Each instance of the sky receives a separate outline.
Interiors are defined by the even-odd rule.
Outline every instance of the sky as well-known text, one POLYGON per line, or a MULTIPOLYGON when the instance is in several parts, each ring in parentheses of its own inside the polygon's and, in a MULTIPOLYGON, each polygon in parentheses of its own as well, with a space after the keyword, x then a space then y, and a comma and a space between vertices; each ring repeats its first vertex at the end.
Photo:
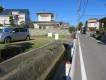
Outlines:
MULTIPOLYGON (((76 25, 77 23, 77 0, 0 0, 0 5, 2 5, 5 9, 9 8, 7 9, 29 9, 30 13, 30 16, 32 21, 36 21, 37 20, 37 16, 36 13, 39 12, 45 11, 46 12, 50 12, 54 13, 55 17, 55 20, 60 21, 62 21, 70 23, 70 25, 76 25)), ((105 16, 106 16, 106 0, 88 0, 88 3, 85 14, 84 15, 81 19, 80 21, 84 22, 88 19, 93 18, 97 18, 99 19, 105 16)), ((83 2, 87 0, 82 0, 81 4, 82 6, 81 5, 81 9, 80 13, 82 14, 83 6, 83 2)))

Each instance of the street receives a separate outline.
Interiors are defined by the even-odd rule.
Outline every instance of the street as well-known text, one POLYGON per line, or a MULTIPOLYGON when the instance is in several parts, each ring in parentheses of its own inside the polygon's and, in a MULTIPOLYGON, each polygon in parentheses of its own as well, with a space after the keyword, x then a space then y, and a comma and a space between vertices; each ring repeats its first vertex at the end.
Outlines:
MULTIPOLYGON (((88 36, 89 35, 85 35, 79 34, 79 40, 81 48, 83 61, 84 61, 84 65, 86 74, 87 80, 105 80, 106 78, 106 61, 105 63, 106 59, 106 45, 101 43, 102 42, 97 41, 93 38, 88 36)), ((82 62, 80 60, 77 62, 82 62)), ((78 77, 76 74, 75 77, 78 77)), ((78 80, 80 79, 76 79, 74 80, 78 80)), ((83 63, 79 64, 82 65, 82 64, 83 63)), ((78 56, 77 54, 76 56, 78 56)), ((79 74, 80 76, 80 73, 79 74)), ((82 76, 83 78, 83 75, 82 76)))

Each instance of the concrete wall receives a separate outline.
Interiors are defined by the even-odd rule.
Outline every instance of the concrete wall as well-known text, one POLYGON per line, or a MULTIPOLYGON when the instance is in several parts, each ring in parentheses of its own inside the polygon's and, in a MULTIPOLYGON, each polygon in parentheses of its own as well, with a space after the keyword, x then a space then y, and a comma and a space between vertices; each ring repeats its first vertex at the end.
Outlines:
POLYGON ((49 33, 51 33, 56 34, 54 33, 59 33, 59 35, 69 35, 70 34, 68 30, 61 30, 57 29, 45 30, 33 29, 29 29, 29 31, 32 37, 33 36, 46 35, 49 33))
POLYGON ((10 23, 9 20, 9 16, 5 16, 1 15, 0 18, 0 24, 4 24, 2 25, 6 24, 9 24, 10 23))
POLYGON ((39 29, 39 25, 37 23, 33 23, 35 29, 39 29))
POLYGON ((38 49, 33 50, 19 55, 11 59, 0 64, 0 80, 45 80, 46 77, 49 73, 55 64, 60 58, 62 55, 64 51, 64 46, 59 42, 54 43, 54 42, 38 49))

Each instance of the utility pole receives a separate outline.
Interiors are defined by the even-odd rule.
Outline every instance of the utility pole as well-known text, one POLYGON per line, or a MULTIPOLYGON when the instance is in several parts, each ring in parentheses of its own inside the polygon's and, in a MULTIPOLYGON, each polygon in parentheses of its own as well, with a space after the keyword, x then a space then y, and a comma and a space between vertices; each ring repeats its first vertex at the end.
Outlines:
POLYGON ((80 0, 77 0, 77 28, 80 21, 80 8, 81 8, 80 4, 80 0))
POLYGON ((80 19, 79 20, 80 16, 80 7, 81 9, 80 4, 80 0, 77 0, 77 17, 79 23, 80 19))

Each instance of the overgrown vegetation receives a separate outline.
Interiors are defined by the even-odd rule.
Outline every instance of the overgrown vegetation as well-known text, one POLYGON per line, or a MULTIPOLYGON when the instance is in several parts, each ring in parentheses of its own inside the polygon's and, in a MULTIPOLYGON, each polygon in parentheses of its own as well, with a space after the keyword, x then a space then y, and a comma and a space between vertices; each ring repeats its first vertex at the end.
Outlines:
POLYGON ((0 27, 4 25, 2 24, 0 24, 0 27))
POLYGON ((25 27, 25 22, 23 21, 20 22, 20 27, 25 27))
POLYGON ((0 8, 0 13, 2 13, 4 9, 1 5, 0 8))
POLYGON ((45 79, 54 66, 58 61, 61 57, 63 55, 64 49, 63 45, 59 42, 56 42, 52 43, 46 46, 39 49, 34 50, 28 53, 20 56, 15 57, 14 59, 9 59, 12 60, 6 63, 1 65, 6 66, 2 68, 2 71, 6 69, 6 71, 0 73, 2 76, 3 74, 3 77, 9 80, 15 79, 16 80, 27 80, 25 79, 32 80, 45 80, 45 79), (48 48, 52 49, 52 51, 50 50, 48 50, 48 48), (7 78, 6 76, 9 74, 9 75, 7 78), (52 53, 54 54, 51 54, 52 53), (15 73, 12 73, 13 72, 15 73))
POLYGON ((78 30, 81 30, 83 25, 82 21, 81 23, 80 21, 77 27, 78 30))
POLYGON ((9 18, 10 25, 13 27, 15 26, 14 20, 12 15, 10 15, 9 18))
POLYGON ((0 55, 2 55, 1 60, 3 61, 4 60, 12 57, 22 53, 25 52, 26 52, 33 49, 38 48, 43 46, 51 41, 51 39, 47 38, 37 38, 37 39, 29 41, 26 41, 22 42, 24 41, 9 43, 11 44, 5 44, 1 43, 0 46, 0 55), (3 59, 2 60, 2 58, 3 58, 3 59))
POLYGON ((71 33, 75 31, 75 27, 73 26, 71 27, 69 27, 69 32, 71 33))

